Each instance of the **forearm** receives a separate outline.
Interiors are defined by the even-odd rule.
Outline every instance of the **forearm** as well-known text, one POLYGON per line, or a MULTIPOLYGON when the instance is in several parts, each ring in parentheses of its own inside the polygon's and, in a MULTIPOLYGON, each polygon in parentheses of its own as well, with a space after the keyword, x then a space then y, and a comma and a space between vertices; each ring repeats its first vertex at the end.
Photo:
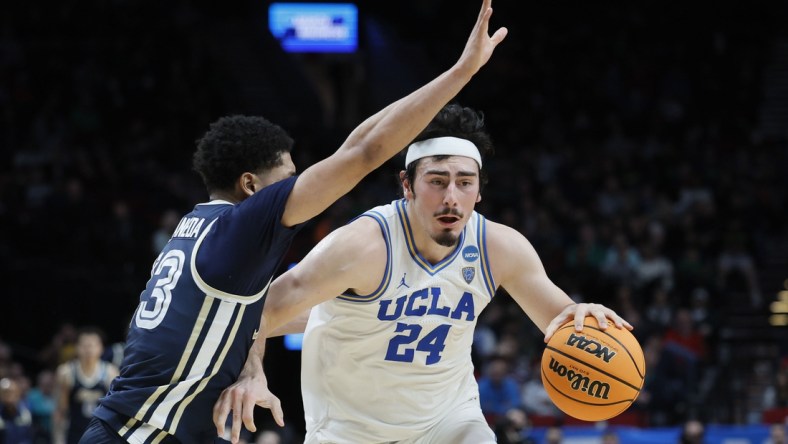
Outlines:
POLYGON ((266 340, 268 336, 267 322, 263 314, 257 334, 252 345, 241 373, 241 375, 252 376, 262 372, 263 368, 263 364, 262 363, 265 355, 266 345, 266 340))
POLYGON ((273 329, 269 329, 267 337, 269 338, 286 335, 287 334, 296 334, 304 332, 308 321, 311 308, 303 311, 300 315, 289 322, 273 329))

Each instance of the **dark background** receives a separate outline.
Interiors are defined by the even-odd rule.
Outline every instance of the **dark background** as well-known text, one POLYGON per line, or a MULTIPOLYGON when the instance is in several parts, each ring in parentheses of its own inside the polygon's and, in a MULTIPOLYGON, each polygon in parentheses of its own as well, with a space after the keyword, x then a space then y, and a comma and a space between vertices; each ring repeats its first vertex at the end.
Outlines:
MULTIPOLYGON (((786 328, 770 326, 770 305, 784 289, 788 263, 786 223, 788 96, 788 46, 783 25, 788 17, 785 2, 519 2, 498 0, 494 5, 493 28, 508 26, 510 36, 456 100, 485 112, 497 156, 486 164, 492 179, 478 211, 522 231, 536 247, 551 277, 574 298, 607 304, 637 321, 643 344, 668 329, 651 318, 655 285, 603 270, 601 259, 579 266, 573 253, 580 243, 579 227, 592 227, 601 252, 613 247, 622 235, 639 255, 651 244, 673 267, 668 311, 690 306, 699 287, 708 294, 704 388, 676 395, 669 412, 652 417, 651 425, 675 424, 703 409, 704 420, 728 423, 759 421, 758 384, 750 364, 763 361, 775 373, 786 356, 786 328), (756 271, 723 271, 721 257, 749 257, 756 271), (623 287, 633 294, 627 302, 618 296, 623 287)), ((46 3, 10 2, 0 7, 0 268, 3 279, 0 337, 29 377, 54 364, 49 351, 64 325, 100 325, 111 342, 120 342, 157 252, 153 239, 168 211, 180 215, 207 198, 198 176, 189 167, 195 140, 220 116, 235 113, 260 114, 282 125, 296 140, 294 158, 299 171, 334 151, 352 128, 364 118, 446 70, 460 54, 481 2, 467 0, 360 2, 360 50, 353 55, 284 54, 266 30, 266 3, 163 2, 118 0, 46 3)), ((369 207, 398 197, 395 178, 401 159, 390 162, 307 227, 292 248, 287 263, 297 261, 324 234, 369 207)), ((302 426, 297 352, 288 352, 274 339, 266 365, 296 435, 302 426)), ((521 360, 538 357, 540 338, 527 319, 509 306, 504 295, 481 325, 499 339, 517 330, 521 360)))

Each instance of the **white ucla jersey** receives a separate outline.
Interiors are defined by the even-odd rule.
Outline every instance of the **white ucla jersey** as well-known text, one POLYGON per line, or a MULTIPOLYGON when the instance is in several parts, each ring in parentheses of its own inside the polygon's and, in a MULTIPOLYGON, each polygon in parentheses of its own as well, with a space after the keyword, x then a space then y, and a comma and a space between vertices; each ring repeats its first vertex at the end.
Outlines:
POLYGON ((494 295, 495 288, 486 254, 484 217, 474 212, 461 235, 457 247, 448 257, 436 264, 428 263, 415 247, 404 199, 371 210, 361 215, 378 221, 387 246, 388 256, 383 279, 376 291, 368 295, 344 294, 313 308, 305 333, 302 360, 302 387, 307 427, 307 442, 368 443, 397 441, 418 435, 434 425, 458 405, 479 396, 471 359, 471 345, 478 316, 494 295))

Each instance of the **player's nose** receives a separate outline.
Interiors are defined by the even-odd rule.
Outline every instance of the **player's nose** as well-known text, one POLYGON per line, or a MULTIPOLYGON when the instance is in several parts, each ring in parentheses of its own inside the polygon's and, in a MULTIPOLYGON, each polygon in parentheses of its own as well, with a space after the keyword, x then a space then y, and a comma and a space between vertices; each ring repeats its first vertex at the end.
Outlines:
POLYGON ((446 189, 444 196, 443 203, 445 206, 452 207, 456 206, 458 203, 457 194, 458 190, 456 185, 452 183, 446 189))

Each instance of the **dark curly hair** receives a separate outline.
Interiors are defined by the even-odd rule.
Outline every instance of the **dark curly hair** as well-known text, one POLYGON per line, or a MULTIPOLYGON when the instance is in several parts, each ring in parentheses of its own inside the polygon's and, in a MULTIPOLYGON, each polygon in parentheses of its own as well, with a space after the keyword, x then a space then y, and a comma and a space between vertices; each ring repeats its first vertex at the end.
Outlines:
POLYGON ((244 172, 260 173, 271 168, 281 165, 281 154, 292 150, 293 139, 279 126, 261 117, 237 115, 223 117, 211 124, 209 129, 202 138, 197 141, 197 148, 193 156, 193 167, 201 176, 209 192, 232 189, 235 181, 244 172))
MULTIPOLYGON (((476 145, 483 159, 493 154, 494 150, 491 138, 484 126, 484 116, 482 112, 453 103, 445 106, 430 123, 412 142, 413 143, 433 138, 450 136, 469 140, 476 145)), ((406 177, 410 183, 414 182, 417 167, 422 159, 418 159, 406 167, 406 177)), ((485 170, 480 170, 480 191, 489 180, 485 170)), ((449 156, 433 156, 439 160, 449 156)))

